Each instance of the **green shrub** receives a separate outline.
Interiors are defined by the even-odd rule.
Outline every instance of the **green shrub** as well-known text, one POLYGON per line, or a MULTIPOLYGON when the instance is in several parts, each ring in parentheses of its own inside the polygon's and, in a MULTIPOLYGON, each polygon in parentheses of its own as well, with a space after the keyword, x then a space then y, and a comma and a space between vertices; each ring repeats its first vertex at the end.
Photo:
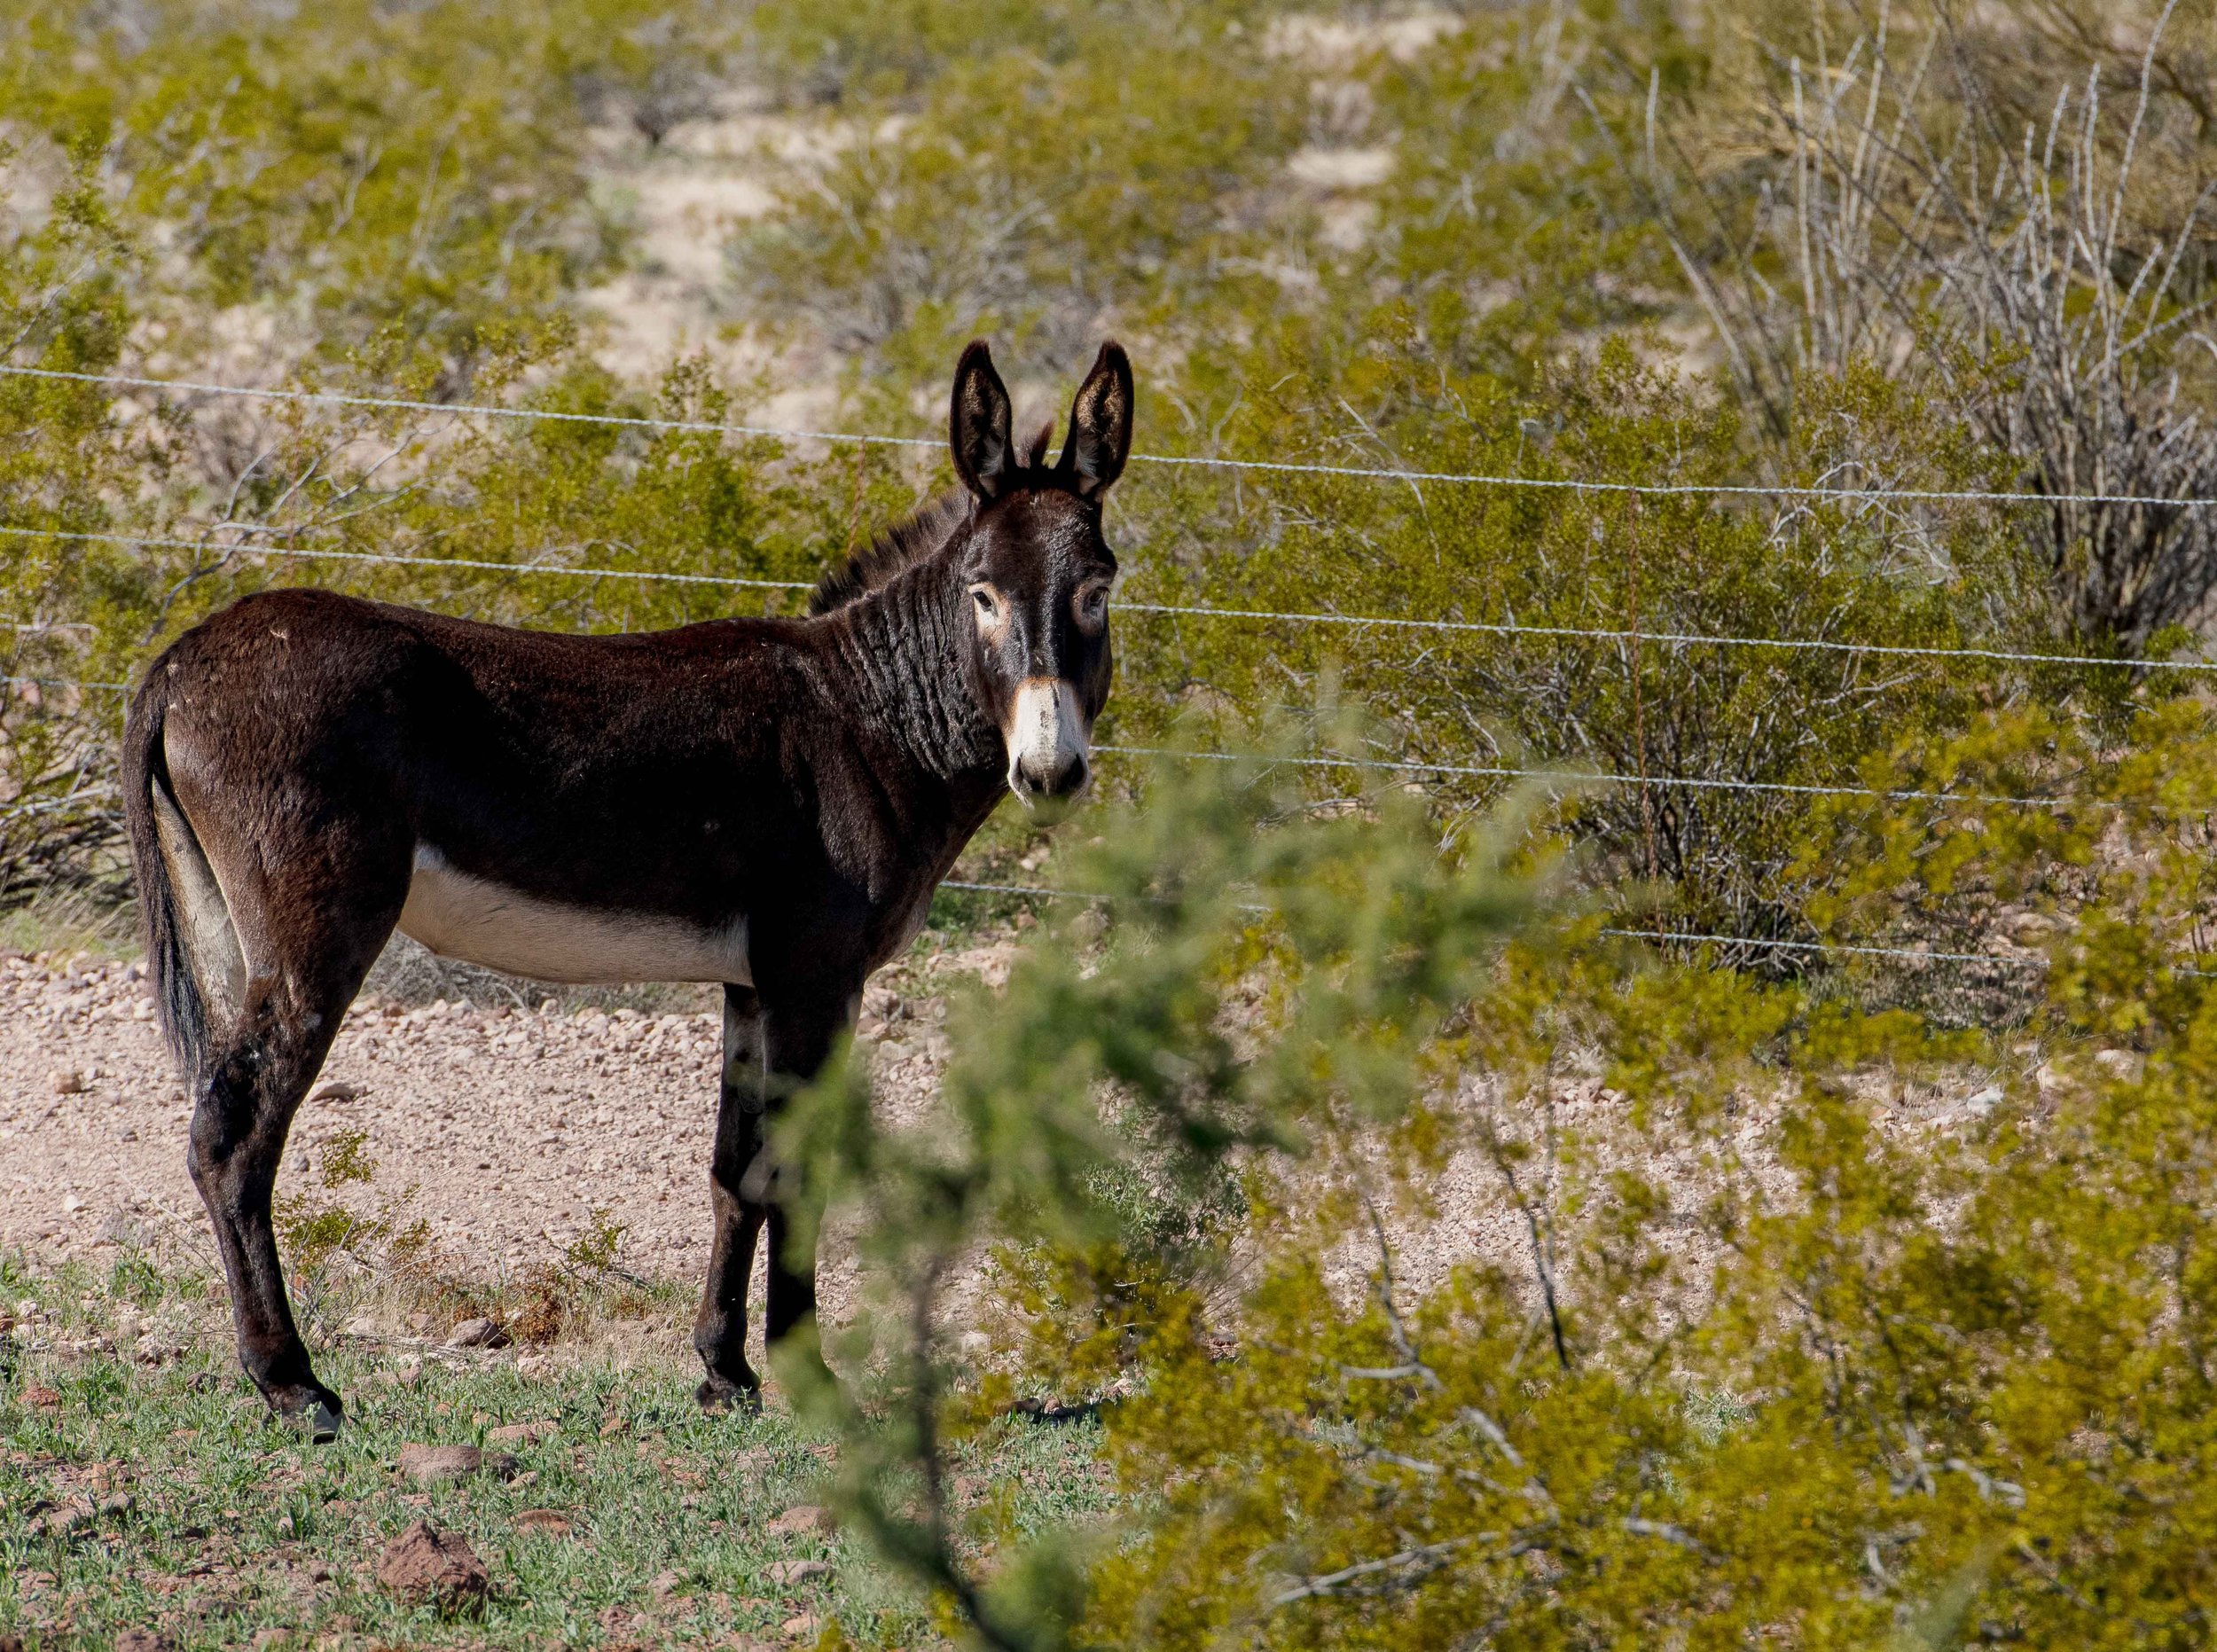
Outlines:
MULTIPOLYGON (((2197 1241, 2217 1188, 2207 1033, 2206 855, 2169 822, 2208 807, 2217 777, 2208 712, 2182 702, 2139 732, 2143 755, 2088 767, 2085 821, 1969 810, 1939 826, 1877 804, 1834 841, 1846 881, 1876 904, 2055 878, 2098 835, 2122 852, 2055 936, 2034 1019, 2000 1038, 1618 949, 1528 881, 1509 878, 1517 832, 1439 850, 1419 810, 1391 802, 1375 820, 1289 816, 1267 768, 1159 776, 1145 811, 1108 825, 1085 871, 1116 903, 1025 959, 1002 997, 957 1009, 944 1115, 887 1134, 850 1065, 811 1096, 784 1137, 859 1217, 875 1304, 845 1345, 884 1360, 889 1415, 819 1402, 847 1430, 846 1491, 869 1531, 999 1646, 1448 1646, 1483 1625, 1495 1644, 2086 1645, 2188 1646, 2206 1638, 2211 1277, 2197 1241), (1003 1547, 988 1589, 966 1567, 934 1485, 937 1458, 984 1413, 1036 1385, 1106 1396, 1106 1444, 1128 1499, 1110 1528, 1038 1534, 1027 1559, 1003 1547), (1238 1162, 1250 1191, 1238 1291, 1211 1302, 1093 1188, 1131 1146, 1099 1124, 1103 1097, 1147 1117, 1195 1159, 1238 1162), (1532 1241, 1521 1261, 1460 1267, 1422 1288, 1399 1282, 1387 1223, 1426 1201, 1457 1149, 1480 1153, 1532 1241), (952 1258, 996 1236, 1020 1271, 1003 1374, 965 1390, 936 1299, 952 1258), (1560 1107, 1570 1076, 1598 1075, 1614 1094, 1602 1127, 1582 1137, 1560 1107), (1359 1291, 1343 1271, 1351 1248, 1370 1259, 1359 1291), (1689 1232, 1714 1261, 1688 1267, 1689 1232)), ((1986 788, 2047 738, 2005 717, 1973 748, 1933 755, 1986 788)))

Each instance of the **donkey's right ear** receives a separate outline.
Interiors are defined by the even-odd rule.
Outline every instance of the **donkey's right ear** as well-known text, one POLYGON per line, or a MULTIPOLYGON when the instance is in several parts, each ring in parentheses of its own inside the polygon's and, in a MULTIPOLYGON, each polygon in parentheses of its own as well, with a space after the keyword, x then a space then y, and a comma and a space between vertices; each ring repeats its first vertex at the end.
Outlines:
POLYGON ((950 442, 953 464, 963 482, 983 501, 996 498, 1015 467, 1011 435, 1012 411, 1009 395, 991 361, 989 348, 984 340, 975 340, 964 349, 956 370, 950 411, 950 442))

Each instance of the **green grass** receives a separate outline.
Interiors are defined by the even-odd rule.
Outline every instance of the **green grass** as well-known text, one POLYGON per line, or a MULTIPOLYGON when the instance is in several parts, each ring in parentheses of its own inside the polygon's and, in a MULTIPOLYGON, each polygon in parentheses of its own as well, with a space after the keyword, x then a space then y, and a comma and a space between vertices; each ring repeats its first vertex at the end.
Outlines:
MULTIPOLYGON (((722 1646, 738 1635, 813 1645, 831 1625, 862 1644, 936 1645, 927 1603, 847 1535, 773 1535, 768 1523, 792 1504, 821 1500, 834 1449, 772 1406, 756 1418, 703 1416, 691 1397, 698 1373, 678 1356, 626 1361, 608 1347, 556 1350, 551 1372, 527 1377, 503 1354, 426 1359, 412 1386, 393 1380, 408 1351, 347 1338, 317 1351, 318 1368, 349 1399, 349 1421, 339 1444, 317 1447, 273 1422, 239 1371, 208 1285, 126 1262, 106 1277, 75 1269, 48 1274, 0 1260, 0 1314, 34 1299, 42 1311, 0 1343, 0 1630, 35 1649, 110 1646, 124 1630, 154 1630, 176 1651, 266 1643, 307 1646, 722 1646), (391 1597, 372 1576, 381 1545, 419 1517, 464 1535, 492 1572, 496 1592, 482 1616, 450 1621, 391 1597), (553 1419, 560 1431, 544 1442, 513 1446, 519 1475, 426 1489, 403 1480, 393 1465, 403 1444, 480 1444, 491 1428, 553 1419), (184 1358, 155 1367, 137 1361, 115 1327, 125 1306, 193 1323, 184 1358), (98 1506, 123 1493, 130 1501, 62 1536, 34 1527, 41 1513, 82 1498, 98 1506), (781 1587, 766 1569, 794 1558, 830 1561, 830 1577, 781 1587), (525 1509, 560 1510, 575 1526, 566 1538, 516 1524, 525 1509), (122 1352, 82 1347, 106 1330, 122 1352), (59 1403, 30 1404, 32 1388, 57 1392, 59 1403)), ((1006 1532, 1106 1512, 1093 1429, 1009 1421, 966 1447, 957 1484, 965 1504, 1006 1532)))

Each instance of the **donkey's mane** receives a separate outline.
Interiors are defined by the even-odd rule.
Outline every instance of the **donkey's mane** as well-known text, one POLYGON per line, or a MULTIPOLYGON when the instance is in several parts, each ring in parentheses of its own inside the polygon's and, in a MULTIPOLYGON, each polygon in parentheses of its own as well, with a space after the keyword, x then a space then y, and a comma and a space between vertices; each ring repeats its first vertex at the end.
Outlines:
POLYGON ((826 572, 811 593, 808 612, 816 616, 850 605, 939 550, 970 513, 971 501, 966 491, 956 488, 927 501, 907 517, 878 535, 869 544, 851 556, 843 567, 826 572))

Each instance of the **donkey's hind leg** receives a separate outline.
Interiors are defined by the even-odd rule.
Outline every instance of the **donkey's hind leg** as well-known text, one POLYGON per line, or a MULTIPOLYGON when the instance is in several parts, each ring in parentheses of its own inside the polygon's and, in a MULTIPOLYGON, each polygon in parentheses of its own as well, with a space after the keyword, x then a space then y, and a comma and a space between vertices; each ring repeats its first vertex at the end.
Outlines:
POLYGON ((246 1000, 224 1028, 211 1030, 190 1129, 187 1167, 209 1213, 227 1279, 240 1362, 272 1408, 281 1415, 302 1421, 317 1441, 335 1437, 344 1413, 340 1397, 317 1379, 292 1314, 276 1246, 271 1205, 278 1164, 294 1113, 319 1069, 349 1003, 396 922, 406 889, 405 862, 386 874, 333 883, 326 863, 313 884, 278 889, 238 869, 224 880, 247 966, 246 1000))
POLYGON ((317 1379, 291 1312, 275 1241, 271 1195, 292 1115, 318 1067, 327 1038, 307 1034, 287 1016, 244 1028, 212 1051, 190 1128, 187 1166, 208 1211, 227 1280, 240 1363, 275 1412, 303 1420, 316 1440, 335 1438, 343 1413, 341 1400, 317 1379))

